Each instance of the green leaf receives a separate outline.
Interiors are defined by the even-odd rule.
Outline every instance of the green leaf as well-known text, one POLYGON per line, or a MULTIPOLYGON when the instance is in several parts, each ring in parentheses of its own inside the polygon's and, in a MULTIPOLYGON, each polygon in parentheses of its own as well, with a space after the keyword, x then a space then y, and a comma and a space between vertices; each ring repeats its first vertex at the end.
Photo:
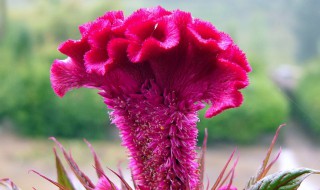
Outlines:
POLYGON ((320 171, 318 171, 306 168, 297 168, 299 169, 295 169, 284 171, 278 172, 274 174, 269 175, 260 180, 254 184, 249 188, 246 190, 297 190, 300 185, 304 179, 306 179, 309 175, 314 174, 320 174, 320 171))
POLYGON ((49 138, 54 141, 58 146, 62 152, 65 158, 71 169, 80 182, 85 188, 87 190, 91 190, 95 188, 95 186, 91 181, 88 176, 83 173, 80 169, 76 162, 74 160, 71 155, 71 152, 69 155, 66 151, 60 142, 58 141, 53 137, 49 138))
POLYGON ((58 187, 59 187, 60 190, 69 190, 67 188, 57 182, 56 182, 45 176, 34 170, 29 170, 32 172, 38 175, 51 183, 58 187))
POLYGON ((67 174, 65 169, 62 164, 60 159, 57 154, 55 147, 54 150, 53 148, 55 156, 56 164, 57 173, 58 183, 60 184, 66 188, 70 190, 75 190, 75 189, 72 183, 71 182, 71 181, 67 174))

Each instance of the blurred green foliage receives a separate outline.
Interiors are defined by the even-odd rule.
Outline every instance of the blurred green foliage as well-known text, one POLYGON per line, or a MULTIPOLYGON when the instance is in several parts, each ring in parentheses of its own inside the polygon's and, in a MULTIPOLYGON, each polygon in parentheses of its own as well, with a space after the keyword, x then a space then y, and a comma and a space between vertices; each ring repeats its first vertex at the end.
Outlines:
POLYGON ((1 39, 0 52, 1 61, 0 68, 0 77, 1 83, 0 100, 1 104, 0 109, 0 121, 5 118, 11 120, 17 132, 25 135, 34 136, 42 136, 46 137, 51 136, 89 138, 106 138, 110 132, 107 110, 101 97, 97 95, 97 91, 82 89, 69 93, 62 99, 56 96, 51 88, 49 77, 50 71, 50 66, 55 58, 64 59, 65 57, 56 51, 59 44, 72 36, 74 38, 79 38, 78 25, 88 21, 112 7, 106 3, 102 6, 98 3, 88 6, 84 5, 80 6, 76 1, 69 1, 64 4, 51 0, 53 1, 37 1, 32 8, 26 7, 25 12, 13 11, 5 32, 5 38, 1 39))
MULTIPOLYGON (((50 0, 46 1, 36 0, 13 0, 19 4, 13 6, 11 1, 7 0, 7 5, 11 4, 15 9, 6 10, 1 7, 2 18, 8 19, 0 23, 0 121, 6 118, 12 121, 17 132, 33 136, 52 136, 98 138, 104 138, 112 132, 107 114, 107 109, 100 97, 96 95, 96 91, 83 89, 70 92, 62 99, 58 98, 53 92, 50 86, 49 75, 50 66, 54 59, 62 59, 66 58, 55 50, 60 43, 70 38, 75 39, 79 38, 78 26, 94 19, 109 10, 123 9, 127 15, 137 8, 160 4, 169 9, 174 9, 178 8, 192 12, 193 16, 213 22, 218 28, 231 34, 236 43, 250 56, 256 57, 249 59, 254 71, 249 75, 251 83, 249 87, 243 90, 244 96, 244 103, 240 108, 228 110, 213 118, 209 119, 203 119, 205 110, 200 112, 200 133, 203 137, 203 128, 208 128, 210 141, 224 141, 246 143, 253 142, 269 132, 273 134, 278 125, 286 122, 289 114, 288 101, 268 77, 267 69, 280 63, 289 63, 293 62, 295 43, 297 43, 298 49, 303 47, 302 43, 309 43, 303 39, 311 36, 303 34, 314 31, 314 23, 300 22, 305 25, 294 33, 290 28, 290 24, 295 22, 293 14, 304 14, 304 6, 296 4, 296 12, 284 1, 274 2, 241 0, 213 1, 207 0, 202 4, 193 0, 188 3, 184 1, 166 2, 160 0, 155 2, 141 0, 133 1, 127 0, 121 1, 79 0, 50 0), (294 35, 299 39, 295 42, 294 35)), ((308 127, 320 134, 319 122, 314 120, 319 112, 319 89, 317 85, 320 67, 315 62, 310 70, 311 74, 306 74, 299 87, 295 93, 304 113, 298 115, 308 115, 308 127)), ((307 58, 314 57, 315 51, 311 54, 307 58)), ((309 2, 316 0, 305 0, 309 2)))
POLYGON ((320 80, 320 57, 310 62, 306 69, 304 74, 296 90, 296 101, 297 106, 295 111, 302 121, 308 128, 309 132, 319 141, 320 129, 320 122, 319 118, 320 112, 320 94, 319 96, 320 88, 319 82, 320 80))
POLYGON ((208 142, 228 142, 232 143, 235 142, 245 144, 251 143, 256 141, 265 135, 274 133, 277 127, 288 119, 289 109, 286 99, 280 91, 275 85, 267 76, 264 71, 265 71, 264 64, 256 60, 251 60, 250 62, 253 68, 253 71, 250 75, 250 85, 243 91, 244 99, 243 105, 238 108, 224 111, 224 112, 210 119, 204 118, 205 109, 201 111, 200 114, 199 130, 200 136, 204 136, 204 128, 208 128, 208 142))
POLYGON ((296 21, 294 29, 297 40, 297 44, 298 46, 296 54, 298 59, 301 61, 305 61, 312 60, 316 54, 320 53, 320 26, 319 28, 320 13, 319 9, 320 5, 320 1, 316 0, 305 0, 301 1, 297 1, 295 11, 296 21))

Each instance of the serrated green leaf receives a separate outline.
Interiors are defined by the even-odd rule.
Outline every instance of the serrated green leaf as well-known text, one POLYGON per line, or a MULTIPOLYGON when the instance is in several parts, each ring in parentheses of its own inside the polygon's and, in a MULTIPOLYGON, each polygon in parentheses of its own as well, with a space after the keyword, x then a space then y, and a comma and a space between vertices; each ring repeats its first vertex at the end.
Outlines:
POLYGON ((54 149, 55 158, 56 162, 56 166, 58 182, 60 184, 66 188, 70 190, 75 190, 75 189, 72 183, 71 182, 70 178, 69 178, 65 169, 62 163, 61 162, 60 158, 58 156, 55 147, 54 149))
POLYGON ((306 168, 297 168, 299 169, 295 169, 274 173, 276 174, 269 175, 260 180, 256 183, 251 186, 248 190, 297 190, 300 185, 305 178, 312 174, 320 174, 319 171, 314 170, 306 168))

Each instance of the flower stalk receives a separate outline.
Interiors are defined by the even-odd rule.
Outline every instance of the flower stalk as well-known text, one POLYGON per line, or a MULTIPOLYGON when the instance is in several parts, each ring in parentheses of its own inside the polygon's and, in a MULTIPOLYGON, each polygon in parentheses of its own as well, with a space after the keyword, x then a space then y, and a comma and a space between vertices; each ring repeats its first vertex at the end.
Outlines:
MULTIPOLYGON (((280 154, 280 151, 274 160, 273 160, 268 164, 271 153, 279 134, 282 125, 278 129, 269 148, 260 168, 255 176, 250 179, 247 186, 243 189, 248 190, 260 190, 264 189, 269 190, 283 189, 292 190, 297 189, 305 178, 312 174, 320 174, 320 171, 304 168, 300 168, 278 172, 269 175, 267 174, 269 170, 277 160, 280 154)), ((121 182, 121 188, 118 188, 109 178, 104 172, 100 162, 90 143, 85 140, 93 155, 94 159, 94 166, 99 180, 97 184, 87 185, 92 183, 80 169, 77 164, 73 159, 71 154, 67 154, 64 148, 55 138, 51 138, 56 144, 62 152, 70 167, 77 177, 80 182, 86 190, 144 190, 145 188, 138 185, 133 177, 132 181, 135 187, 130 187, 128 183, 121 174, 121 172, 117 173, 110 169, 108 169, 119 178, 121 182)), ((217 179, 210 189, 209 182, 205 185, 202 181, 192 189, 186 183, 186 190, 237 190, 237 188, 232 184, 234 179, 235 169, 238 162, 238 157, 234 162, 228 172, 227 171, 229 166, 235 155, 236 150, 234 150, 219 175, 217 179)), ((56 182, 35 171, 34 172, 52 183, 62 190, 77 190, 68 176, 54 148, 54 152, 56 163, 58 181, 56 182)), ((206 147, 206 140, 207 136, 206 135, 202 147, 202 152, 200 153, 199 162, 200 166, 204 166, 204 158, 206 147)), ((7 190, 17 190, 15 185, 10 181, 0 180, 0 185, 6 183, 8 188, 11 183, 11 188, 7 190)), ((201 177, 204 172, 205 167, 200 167, 201 177)))

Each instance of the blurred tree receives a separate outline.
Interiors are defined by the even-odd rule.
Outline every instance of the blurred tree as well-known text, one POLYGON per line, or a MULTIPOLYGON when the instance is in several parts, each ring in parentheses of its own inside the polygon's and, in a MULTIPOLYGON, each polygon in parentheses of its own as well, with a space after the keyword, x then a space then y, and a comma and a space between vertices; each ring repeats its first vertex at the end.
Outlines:
POLYGON ((31 35, 27 27, 23 25, 21 25, 13 41, 13 50, 16 60, 16 61, 20 61, 24 60, 26 62, 30 61, 30 58, 32 51, 33 46, 32 45, 31 35))
POLYGON ((297 56, 300 61, 305 61, 314 57, 318 52, 318 46, 320 38, 320 27, 319 23, 320 17, 320 0, 299 0, 297 4, 295 11, 296 19, 297 22, 295 26, 295 31, 297 38, 298 43, 297 56))
POLYGON ((208 142, 210 143, 214 142, 250 144, 260 141, 264 137, 273 133, 278 125, 287 121, 289 110, 288 102, 283 94, 268 77, 266 73, 266 64, 261 60, 260 56, 255 57, 250 57, 249 60, 253 69, 252 73, 250 73, 250 85, 242 91, 244 96, 244 101, 242 106, 238 108, 228 110, 210 119, 204 118, 205 109, 200 111, 200 121, 197 126, 199 127, 199 136, 203 139, 204 133, 204 128, 208 128, 208 142))
POLYGON ((6 8, 6 0, 0 0, 0 40, 2 39, 5 33, 6 25, 6 12, 7 14, 6 10, 7 6, 6 8))
POLYGON ((107 110, 101 98, 93 91, 83 91, 74 93, 70 93, 62 99, 58 98, 51 89, 49 77, 50 66, 54 59, 64 59, 65 55, 59 54, 56 50, 58 44, 70 38, 78 39, 80 36, 78 29, 78 25, 94 19, 108 9, 112 10, 117 9, 115 4, 111 3, 102 2, 98 0, 90 1, 80 1, 87 4, 79 3, 79 0, 52 0, 44 1, 38 0, 20 1, 16 4, 5 0, 0 0, 0 28, 2 25, 3 3, 6 3, 6 34, 3 41, 0 44, 0 119, 0 123, 4 120, 9 120, 17 132, 24 135, 44 137, 52 136, 61 137, 72 137, 98 139, 112 138, 114 128, 105 127, 110 125, 107 115, 107 110))
POLYGON ((301 122, 315 139, 316 141, 320 142, 319 136, 320 134, 320 123, 319 119, 320 107, 320 98, 319 94, 320 90, 320 85, 317 85, 320 80, 320 58, 316 58, 309 62, 305 69, 304 74, 299 82, 297 89, 295 90, 296 100, 297 105, 295 110, 295 115, 299 122, 301 122))

